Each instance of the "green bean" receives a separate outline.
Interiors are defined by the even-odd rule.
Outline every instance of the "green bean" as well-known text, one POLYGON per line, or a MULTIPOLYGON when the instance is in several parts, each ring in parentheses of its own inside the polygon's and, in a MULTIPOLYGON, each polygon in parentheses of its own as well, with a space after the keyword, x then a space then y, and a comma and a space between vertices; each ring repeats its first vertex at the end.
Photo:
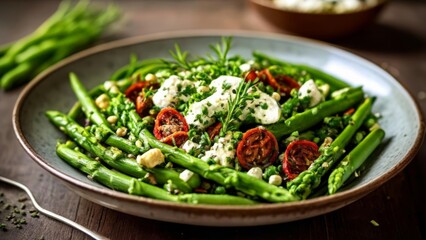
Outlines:
POLYGON ((166 66, 162 60, 158 59, 150 59, 139 61, 137 61, 136 57, 134 56, 133 55, 129 64, 119 69, 115 72, 113 74, 110 78, 112 80, 118 80, 128 78, 132 76, 137 72, 142 76, 147 74, 148 73, 152 73, 166 66))
MULTIPOLYGON (((133 79, 128 78, 117 81, 110 81, 112 82, 109 82, 119 88, 117 89, 122 92, 126 89, 133 83, 134 83, 134 79, 133 79)), ((68 116, 74 120, 78 118, 82 112, 81 108, 81 104, 80 102, 76 102, 68 112, 68 116)), ((104 84, 102 84, 97 86, 90 90, 88 94, 89 94, 92 99, 93 99, 106 92, 107 91, 105 88, 104 84)))
POLYGON ((54 14, 44 22, 32 33, 16 41, 11 43, 0 50, 0 78, 6 78, 0 85, 3 89, 7 90, 24 83, 30 80, 39 73, 67 56, 88 46, 96 40, 119 15, 118 7, 111 5, 103 11, 94 9, 89 7, 89 1, 80 0, 73 8, 70 2, 62 3, 54 14), (28 67, 24 70, 23 67, 17 68, 21 63, 28 67), (28 70, 30 65, 32 65, 31 70, 28 70), (23 71, 27 75, 22 75, 23 71))
POLYGON ((110 131, 110 125, 106 119, 102 117, 102 116, 99 110, 96 106, 94 102, 91 98, 82 84, 75 73, 70 73, 70 76, 69 74, 71 85, 72 87, 77 96, 77 97, 84 107, 83 110, 88 118, 94 123, 110 131))
POLYGON ((384 137, 385 133, 382 129, 378 128, 373 130, 347 155, 345 157, 331 173, 328 179, 328 190, 329 194, 334 194, 345 182, 365 161, 372 153, 378 146, 384 137))
POLYGON ((5 74, 3 76, 0 81, 0 87, 3 89, 8 90, 24 82, 27 82, 31 76, 30 74, 35 67, 35 63, 29 62, 25 62, 17 66, 5 74))

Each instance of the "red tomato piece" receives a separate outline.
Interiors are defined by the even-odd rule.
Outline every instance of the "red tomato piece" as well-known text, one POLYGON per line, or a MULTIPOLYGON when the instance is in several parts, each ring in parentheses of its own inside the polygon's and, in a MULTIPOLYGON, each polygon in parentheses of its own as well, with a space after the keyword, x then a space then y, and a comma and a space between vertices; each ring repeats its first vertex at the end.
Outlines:
POLYGON ((283 166, 283 171, 287 176, 289 180, 296 178, 300 173, 308 169, 315 159, 317 159, 320 155, 317 144, 311 141, 307 140, 297 140, 290 143, 287 148, 284 155, 283 166))
POLYGON ((264 168, 274 163, 278 155, 278 143, 275 137, 272 133, 267 130, 263 128, 258 127, 249 130, 245 132, 242 138, 237 147, 237 157, 239 162, 242 167, 248 170, 253 167, 257 167, 264 168))
POLYGON ((125 93, 126 97, 130 99, 131 101, 135 103, 137 113, 142 117, 146 116, 151 108, 152 108, 153 104, 151 97, 145 97, 145 92, 142 90, 146 89, 150 89, 149 88, 155 89, 159 87, 159 83, 154 82, 142 81, 138 81, 133 84, 126 89, 125 93))
POLYGON ((351 115, 355 112, 355 108, 350 108, 344 112, 344 115, 351 115))
POLYGON ((219 134, 222 127, 222 123, 220 122, 216 122, 216 123, 206 129, 207 132, 209 136, 210 140, 212 140, 219 134))
POLYGON ((142 117, 149 115, 149 110, 154 106, 153 101, 151 97, 146 98, 144 93, 142 91, 142 94, 138 96, 137 97, 135 101, 136 108, 136 112, 142 117))
POLYGON ((189 127, 183 115, 173 108, 169 107, 165 108, 163 108, 158 114, 155 121, 154 130, 154 136, 158 139, 160 140, 173 134, 174 133, 182 131, 184 132, 188 132, 189 128, 189 127))
POLYGON ((245 82, 251 81, 255 81, 258 77, 258 74, 255 72, 257 71, 251 70, 250 71, 246 73, 244 78, 245 82))
POLYGON ((180 146, 185 142, 188 140, 188 133, 184 131, 177 131, 179 132, 175 132, 170 135, 166 137, 161 139, 161 142, 166 143, 166 144, 179 147, 180 146))
POLYGON ((294 79, 288 76, 284 75, 278 75, 274 77, 267 68, 263 70, 258 73, 260 80, 274 88, 277 91, 283 95, 289 95, 292 89, 298 89, 300 88, 300 84, 294 79))
POLYGON ((137 97, 139 96, 143 89, 147 89, 151 88, 156 89, 159 87, 159 83, 153 82, 143 81, 139 81, 134 83, 126 89, 125 93, 126 97, 135 102, 137 97))

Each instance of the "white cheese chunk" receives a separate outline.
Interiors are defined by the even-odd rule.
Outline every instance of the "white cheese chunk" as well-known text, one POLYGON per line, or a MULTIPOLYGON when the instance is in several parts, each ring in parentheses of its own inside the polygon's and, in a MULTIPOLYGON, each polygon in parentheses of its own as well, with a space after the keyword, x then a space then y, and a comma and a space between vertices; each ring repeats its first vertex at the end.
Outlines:
POLYGON ((210 159, 214 160, 218 165, 224 166, 233 167, 233 159, 235 158, 236 152, 236 151, 232 142, 231 143, 232 136, 233 135, 229 134, 224 137, 219 138, 217 142, 207 151, 206 150, 205 154, 206 155, 201 158, 206 161, 210 159))
POLYGON ((153 103, 157 106, 161 107, 162 108, 170 106, 175 104, 179 102, 180 99, 186 102, 189 98, 189 96, 183 95, 180 90, 179 92, 179 87, 184 88, 189 86, 193 86, 194 84, 192 81, 188 80, 182 80, 177 76, 173 75, 166 79, 161 86, 153 96, 153 103))
POLYGON ((300 88, 298 93, 299 95, 297 96, 301 99, 308 97, 310 98, 309 107, 313 107, 317 105, 322 101, 324 100, 324 98, 320 91, 313 80, 311 79, 304 83, 300 88))
POLYGON ((200 145, 190 140, 187 140, 181 147, 185 152, 189 153, 191 150, 196 149, 200 147, 200 145))
POLYGON ((163 154, 160 149, 156 148, 153 148, 144 153, 145 154, 139 155, 137 156, 136 161, 141 165, 148 168, 153 168, 158 165, 164 162, 165 160, 165 158, 163 154))
POLYGON ((188 181, 194 174, 193 172, 187 169, 186 169, 179 174, 179 178, 186 182, 188 182, 188 181))

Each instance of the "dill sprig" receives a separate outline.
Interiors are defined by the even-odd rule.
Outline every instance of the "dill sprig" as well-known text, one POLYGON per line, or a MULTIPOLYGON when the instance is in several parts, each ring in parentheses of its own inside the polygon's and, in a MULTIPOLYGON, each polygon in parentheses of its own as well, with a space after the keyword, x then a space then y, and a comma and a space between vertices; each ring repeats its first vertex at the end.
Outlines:
POLYGON ((222 37, 221 42, 222 43, 218 43, 215 45, 210 45, 210 47, 216 54, 218 58, 217 61, 217 63, 223 66, 225 65, 228 60, 227 55, 231 47, 232 37, 222 37))
POLYGON ((175 44, 175 51, 170 51, 171 56, 175 59, 177 65, 182 68, 188 70, 189 70, 192 68, 191 64, 192 63, 188 62, 187 56, 188 58, 188 52, 186 51, 182 52, 179 45, 177 44, 175 44))
POLYGON ((245 82, 243 79, 239 84, 236 90, 235 96, 228 99, 228 104, 227 113, 224 119, 222 117, 220 120, 222 124, 222 127, 220 131, 220 135, 223 136, 229 131, 238 129, 240 123, 239 116, 242 115, 242 111, 246 105, 246 101, 253 99, 253 96, 248 92, 251 87, 255 85, 258 81, 251 81, 245 82))

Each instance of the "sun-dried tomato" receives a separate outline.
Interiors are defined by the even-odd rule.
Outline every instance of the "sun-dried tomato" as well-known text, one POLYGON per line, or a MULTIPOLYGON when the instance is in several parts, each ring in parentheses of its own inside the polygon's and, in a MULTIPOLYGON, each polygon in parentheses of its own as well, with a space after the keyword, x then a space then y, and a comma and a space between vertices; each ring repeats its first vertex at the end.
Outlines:
POLYGON ((188 140, 188 133, 184 131, 177 131, 179 132, 175 132, 170 135, 166 137, 161 139, 160 141, 169 145, 176 146, 180 146, 185 142, 188 140))
POLYGON ((169 107, 165 108, 163 108, 158 114, 155 121, 154 130, 154 135, 157 139, 161 140, 161 139, 165 138, 174 133, 183 131, 184 132, 188 132, 189 128, 189 127, 183 115, 173 108, 169 107))
POLYGON ((279 92, 282 95, 286 95, 287 97, 290 93, 292 89, 298 89, 300 88, 300 84, 294 79, 289 76, 285 75, 279 75, 273 76, 269 70, 268 69, 264 69, 258 73, 259 79, 263 82, 271 86, 274 90, 279 92))
POLYGON ((264 168, 274 163, 277 158, 279 149, 278 148, 278 143, 275 137, 272 133, 267 130, 263 128, 258 127, 249 130, 245 132, 241 140, 238 145, 237 150, 237 157, 239 162, 242 167, 248 170, 253 167, 257 167, 264 168))
POLYGON ((206 129, 207 134, 208 133, 210 140, 213 140, 218 134, 219 136, 220 131, 222 127, 222 123, 218 121, 219 122, 217 122, 206 129))
POLYGON ((283 170, 289 180, 296 178, 299 174, 309 168, 313 161, 319 157, 320 153, 319 153, 317 144, 311 141, 307 140, 297 140, 292 142, 288 145, 284 155, 283 164, 283 170))

